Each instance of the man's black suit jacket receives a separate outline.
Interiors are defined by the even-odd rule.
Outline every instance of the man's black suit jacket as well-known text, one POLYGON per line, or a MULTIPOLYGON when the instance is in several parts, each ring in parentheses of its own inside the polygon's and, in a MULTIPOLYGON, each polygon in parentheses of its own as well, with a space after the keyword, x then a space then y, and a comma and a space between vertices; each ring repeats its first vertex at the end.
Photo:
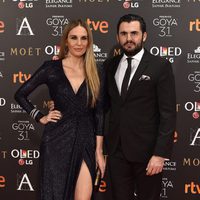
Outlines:
POLYGON ((147 162, 153 154, 159 156, 166 158, 169 158, 172 151, 173 141, 173 137, 175 129, 176 113, 175 83, 171 65, 166 59, 154 56, 145 50, 144 54, 130 85, 125 100, 119 94, 115 79, 115 74, 122 56, 117 56, 111 59, 106 60, 104 64, 106 75, 106 80, 108 96, 110 104, 109 131, 105 134, 105 138, 108 154, 113 154, 115 151, 120 139, 121 139, 121 146, 124 154, 129 161, 138 162, 147 162))

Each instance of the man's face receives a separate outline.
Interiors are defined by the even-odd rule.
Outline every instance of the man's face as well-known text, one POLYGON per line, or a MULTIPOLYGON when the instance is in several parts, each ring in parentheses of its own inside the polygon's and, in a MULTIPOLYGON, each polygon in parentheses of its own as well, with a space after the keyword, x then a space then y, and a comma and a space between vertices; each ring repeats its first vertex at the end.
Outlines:
POLYGON ((119 32, 117 36, 117 39, 122 48, 124 52, 127 56, 133 56, 139 52, 142 49, 143 45, 143 44, 146 40, 147 34, 145 31, 143 34, 140 25, 141 24, 137 21, 133 21, 129 23, 127 22, 122 22, 119 27, 119 32))

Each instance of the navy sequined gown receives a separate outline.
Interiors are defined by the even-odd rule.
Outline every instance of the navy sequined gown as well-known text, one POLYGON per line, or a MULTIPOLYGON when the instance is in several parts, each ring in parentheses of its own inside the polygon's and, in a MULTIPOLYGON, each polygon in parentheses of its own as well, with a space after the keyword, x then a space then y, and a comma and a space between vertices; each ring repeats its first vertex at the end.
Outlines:
MULTIPOLYGON (((83 81, 78 90, 75 94, 69 81, 65 75, 62 64, 62 60, 58 60, 56 61, 46 61, 34 74, 29 80, 22 85, 16 93, 15 96, 16 101, 37 121, 44 116, 40 111, 35 109, 33 105, 27 99, 28 95, 37 88, 40 84, 46 84, 49 90, 49 94, 55 105, 55 109, 60 111, 62 114, 62 118, 56 123, 51 122, 46 125, 45 126, 40 148, 41 157, 40 158, 40 166, 41 174, 40 178, 41 188, 41 200, 73 200, 75 187, 82 162, 84 160, 88 166, 93 182, 95 177, 95 157, 96 135, 102 135, 103 131, 103 85, 101 81, 101 84, 100 96, 94 109, 88 105, 88 91, 86 81, 83 81)), ((100 78, 102 73, 100 69, 100 78)))

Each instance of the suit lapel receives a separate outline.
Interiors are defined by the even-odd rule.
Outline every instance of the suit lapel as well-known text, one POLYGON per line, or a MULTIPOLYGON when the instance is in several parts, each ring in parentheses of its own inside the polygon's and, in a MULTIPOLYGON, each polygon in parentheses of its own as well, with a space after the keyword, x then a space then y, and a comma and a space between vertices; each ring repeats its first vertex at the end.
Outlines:
POLYGON ((144 54, 140 63, 131 81, 126 97, 127 98, 133 89, 135 85, 138 81, 141 76, 148 65, 149 59, 149 53, 145 50, 144 54))

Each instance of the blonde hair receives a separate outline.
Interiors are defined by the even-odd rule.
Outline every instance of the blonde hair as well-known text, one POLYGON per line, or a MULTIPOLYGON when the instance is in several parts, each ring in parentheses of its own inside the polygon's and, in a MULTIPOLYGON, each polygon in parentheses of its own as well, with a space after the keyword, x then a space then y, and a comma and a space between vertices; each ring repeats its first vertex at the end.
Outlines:
MULTIPOLYGON (((69 22, 69 24, 65 27, 61 40, 59 56, 59 59, 64 59, 66 56, 68 52, 68 49, 66 45, 66 40, 68 37, 69 32, 74 28, 78 26, 82 26, 87 31, 88 37, 88 46, 85 54, 84 55, 84 63, 86 79, 87 87, 89 90, 91 94, 91 106, 94 107, 98 98, 99 94, 100 86, 100 82, 97 69, 96 63, 93 50, 93 39, 91 31, 89 27, 86 22, 85 22, 80 19, 76 20, 74 20, 69 22)), ((89 93, 88 96, 89 98, 89 93)))

